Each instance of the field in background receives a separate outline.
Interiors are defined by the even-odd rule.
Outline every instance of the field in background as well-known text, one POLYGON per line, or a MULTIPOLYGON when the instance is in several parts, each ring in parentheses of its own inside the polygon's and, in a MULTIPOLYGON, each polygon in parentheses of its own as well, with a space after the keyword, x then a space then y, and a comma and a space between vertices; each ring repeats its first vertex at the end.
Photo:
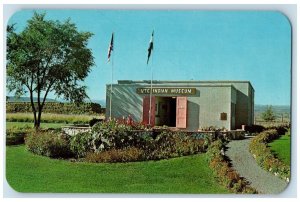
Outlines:
MULTIPOLYGON (((6 130, 12 130, 17 129, 15 130, 22 129, 29 129, 33 128, 34 124, 33 122, 6 122, 6 130)), ((50 128, 62 128, 60 127, 64 126, 68 124, 60 123, 41 123, 41 128, 45 129, 50 128)))
MULTIPOLYGON (((61 114, 43 113, 41 122, 44 123, 59 123, 72 124, 76 124, 89 123, 90 120, 94 118, 101 119, 105 118, 103 114, 95 115, 73 115, 61 114)), ((6 116, 6 121, 9 122, 32 122, 32 124, 34 119, 32 113, 7 113, 6 116)))
POLYGON ((262 113, 267 110, 268 105, 255 105, 254 113, 255 117, 254 124, 257 125, 261 125, 266 127, 273 126, 277 126, 285 124, 290 124, 291 120, 290 119, 291 110, 290 112, 290 106, 281 106, 271 105, 272 107, 272 109, 275 115, 275 120, 270 122, 264 121, 261 117, 262 113))

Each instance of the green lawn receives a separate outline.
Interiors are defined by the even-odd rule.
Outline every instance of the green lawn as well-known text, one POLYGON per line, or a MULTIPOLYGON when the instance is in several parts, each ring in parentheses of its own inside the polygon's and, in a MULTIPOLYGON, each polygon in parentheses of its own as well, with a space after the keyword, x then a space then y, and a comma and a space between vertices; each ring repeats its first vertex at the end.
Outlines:
POLYGON ((278 139, 268 144, 273 152, 276 154, 279 159, 283 161, 286 165, 290 165, 291 157, 291 140, 290 135, 283 135, 278 139))
MULTIPOLYGON (((11 129, 15 128, 16 129, 29 128, 33 128, 34 124, 31 122, 6 122, 6 129, 11 129)), ((63 126, 68 124, 60 123, 41 123, 41 128, 61 128, 59 127, 63 126)))
POLYGON ((6 175, 8 183, 17 191, 22 192, 45 192, 64 193, 68 192, 89 193, 206 193, 229 193, 226 189, 220 186, 216 181, 206 160, 206 154, 197 155, 166 160, 129 163, 101 164, 83 163, 76 163, 63 160, 51 159, 42 156, 38 156, 26 151, 25 146, 8 146, 6 152, 6 175))

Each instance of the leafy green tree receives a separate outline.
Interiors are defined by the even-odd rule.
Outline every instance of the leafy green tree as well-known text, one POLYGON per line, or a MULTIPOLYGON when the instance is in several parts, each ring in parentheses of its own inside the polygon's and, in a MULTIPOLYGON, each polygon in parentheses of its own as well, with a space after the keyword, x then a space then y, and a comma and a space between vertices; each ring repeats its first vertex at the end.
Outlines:
POLYGON ((272 106, 267 106, 267 108, 262 114, 262 118, 266 121, 274 121, 276 117, 272 108, 272 106))
POLYGON ((58 97, 77 103, 81 102, 88 97, 86 93, 86 86, 82 85, 84 80, 90 71, 90 68, 94 65, 94 61, 91 50, 87 46, 88 40, 93 34, 89 32, 78 32, 75 24, 68 19, 64 22, 55 21, 46 19, 46 13, 39 14, 35 12, 32 18, 28 20, 27 25, 23 31, 15 32, 15 25, 8 25, 7 30, 7 88, 9 92, 14 92, 17 97, 29 93, 34 117, 34 125, 37 130, 40 127, 41 117, 44 105, 49 92, 53 92, 58 97), (37 102, 32 101, 35 95, 37 98, 37 102))

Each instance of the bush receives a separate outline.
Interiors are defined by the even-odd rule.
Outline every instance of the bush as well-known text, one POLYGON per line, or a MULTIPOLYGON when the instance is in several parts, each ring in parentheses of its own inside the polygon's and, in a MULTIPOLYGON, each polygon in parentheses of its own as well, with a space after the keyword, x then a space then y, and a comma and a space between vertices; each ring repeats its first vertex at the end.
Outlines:
POLYGON ((282 134, 283 134, 288 130, 284 127, 271 127, 273 128, 262 132, 256 136, 256 137, 251 140, 249 147, 250 152, 252 153, 258 164, 259 165, 266 170, 273 173, 275 175, 277 175, 289 182, 290 176, 290 166, 286 165, 274 156, 270 149, 268 148, 267 144, 274 140, 279 138, 282 134))
POLYGON ((6 145, 15 145, 24 144, 24 140, 26 133, 9 133, 11 134, 7 134, 6 137, 6 145))
POLYGON ((90 128, 91 127, 95 125, 95 124, 103 121, 102 119, 101 119, 94 118, 90 120, 89 123, 90 128))
POLYGON ((78 134, 71 137, 70 140, 70 148, 73 153, 78 157, 84 157, 87 153, 92 151, 94 147, 93 144, 94 140, 95 141, 93 136, 92 133, 88 132, 83 132, 85 133, 78 133, 78 134))
POLYGON ((257 191, 248 185, 248 184, 244 179, 240 178, 239 174, 234 170, 231 168, 229 163, 224 157, 222 154, 222 150, 224 150, 224 143, 221 139, 214 141, 209 147, 207 152, 208 162, 209 160, 209 165, 214 171, 214 172, 218 177, 219 182, 224 186, 233 192, 238 193, 257 193, 257 191))
POLYGON ((10 129, 6 130, 6 145, 13 145, 24 144, 25 140, 26 139, 24 139, 27 134, 32 132, 33 130, 30 128, 18 129, 12 128, 14 129, 10 129))
POLYGON ((142 150, 132 147, 134 148, 123 149, 119 150, 115 149, 112 149, 108 151, 103 151, 99 153, 95 153, 91 152, 87 154, 86 159, 88 162, 97 163, 104 163, 111 162, 109 163, 118 162, 127 162, 140 161, 144 159, 144 153, 142 150))
POLYGON ((37 132, 33 132, 25 138, 25 140, 26 148, 30 151, 36 154, 41 155, 42 155, 54 158, 68 158, 73 156, 73 154, 70 149, 69 144, 67 137, 61 134, 54 132, 43 131, 39 131, 37 132))
POLYGON ((251 133, 259 133, 265 130, 265 127, 260 125, 253 125, 251 126, 245 126, 245 131, 247 131, 251 133))
POLYGON ((182 132, 173 132, 166 129, 162 130, 157 134, 154 135, 154 131, 140 130, 135 130, 135 126, 119 123, 116 121, 109 121, 95 124, 92 128, 92 132, 80 133, 72 137, 71 138, 71 150, 79 157, 83 157, 87 155, 87 153, 99 153, 103 151, 120 150, 125 150, 131 148, 136 148, 143 151, 145 153, 144 160, 155 160, 186 155, 195 154, 206 150, 208 142, 204 139, 198 139, 186 134, 182 132))

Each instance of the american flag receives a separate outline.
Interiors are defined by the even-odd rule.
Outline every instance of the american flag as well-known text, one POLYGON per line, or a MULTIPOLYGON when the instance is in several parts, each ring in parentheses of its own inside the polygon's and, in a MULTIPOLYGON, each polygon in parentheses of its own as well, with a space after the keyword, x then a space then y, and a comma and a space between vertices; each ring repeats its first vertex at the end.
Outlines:
POLYGON ((151 36, 149 44, 148 53, 147 64, 148 64, 150 56, 151 56, 151 52, 153 49, 153 43, 154 31, 153 31, 151 36))
POLYGON ((112 33, 111 41, 108 49, 108 62, 110 62, 110 59, 111 53, 113 50, 113 41, 114 33, 112 33))

